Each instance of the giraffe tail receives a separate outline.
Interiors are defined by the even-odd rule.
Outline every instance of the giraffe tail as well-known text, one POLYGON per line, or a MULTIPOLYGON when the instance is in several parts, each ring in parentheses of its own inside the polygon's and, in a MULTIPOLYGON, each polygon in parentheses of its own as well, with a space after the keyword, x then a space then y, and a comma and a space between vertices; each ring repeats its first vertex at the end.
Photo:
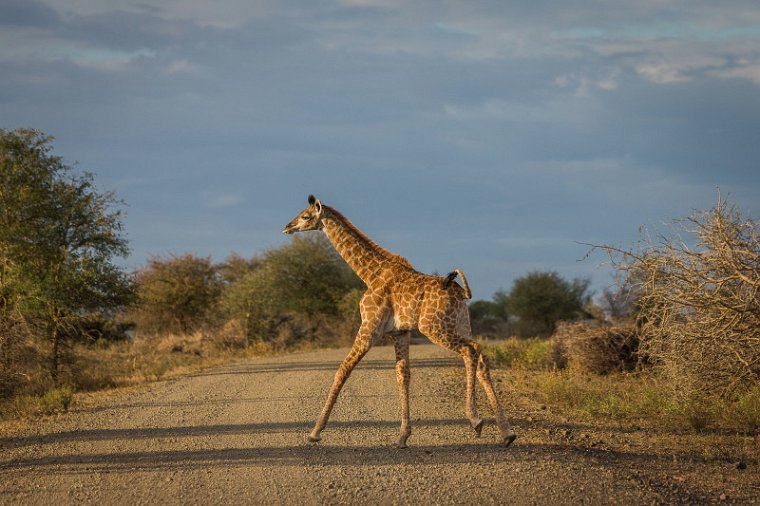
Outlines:
POLYGON ((461 278, 463 286, 464 294, 465 299, 471 299, 472 295, 466 278, 460 269, 456 269, 456 270, 450 273, 443 279, 442 284, 442 288, 446 289, 450 286, 454 279, 458 276, 461 278))

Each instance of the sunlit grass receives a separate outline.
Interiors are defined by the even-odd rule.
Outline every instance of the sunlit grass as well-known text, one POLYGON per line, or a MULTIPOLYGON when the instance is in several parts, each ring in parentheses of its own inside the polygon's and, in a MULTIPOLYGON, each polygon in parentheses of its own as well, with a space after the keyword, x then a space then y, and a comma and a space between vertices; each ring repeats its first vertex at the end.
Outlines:
MULTIPOLYGON (((111 342, 104 341, 88 345, 77 345, 73 354, 75 358, 62 369, 58 387, 52 385, 50 377, 44 367, 30 368, 24 389, 12 397, 0 399, 0 420, 4 420, 52 414, 66 411, 77 403, 78 396, 84 393, 137 385, 193 372, 202 369, 245 357, 266 355, 275 352, 269 343, 255 343, 245 346, 229 346, 220 344, 218 336, 207 336, 199 333, 191 335, 171 335, 131 341, 111 342)), ((42 363, 44 355, 33 359, 42 363)))
POLYGON ((485 352, 497 368, 501 368, 507 382, 520 394, 575 419, 602 420, 620 423, 646 423, 674 429, 703 430, 709 428, 723 428, 755 433, 760 429, 760 384, 730 400, 686 400, 674 398, 672 391, 651 371, 628 373, 615 373, 604 375, 584 374, 568 369, 557 369, 550 358, 550 340, 537 338, 529 339, 511 338, 499 343, 485 345, 485 352))

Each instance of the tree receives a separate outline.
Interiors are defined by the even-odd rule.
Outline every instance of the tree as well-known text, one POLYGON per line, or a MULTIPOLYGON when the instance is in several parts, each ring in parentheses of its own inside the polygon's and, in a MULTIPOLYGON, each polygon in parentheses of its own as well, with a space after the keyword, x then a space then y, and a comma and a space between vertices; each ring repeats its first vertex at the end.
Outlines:
POLYGON ((201 258, 188 254, 178 256, 173 255, 166 259, 156 256, 149 259, 147 266, 139 270, 136 275, 137 301, 131 311, 140 331, 154 333, 189 333, 213 322, 217 315, 218 304, 222 292, 223 282, 210 258, 201 258))
POLYGON ((470 319, 473 333, 490 335, 505 334, 509 332, 508 325, 509 315, 505 292, 499 291, 494 294, 492 300, 475 300, 468 305, 470 315, 470 319))
POLYGON ((256 257, 249 259, 243 257, 236 253, 232 253, 221 263, 216 266, 217 273, 225 286, 228 286, 241 279, 252 271, 259 267, 260 259, 256 257))
POLYGON ((521 278, 516 279, 507 299, 510 312, 525 322, 536 324, 538 333, 552 333, 557 322, 561 320, 576 319, 583 314, 583 308, 590 298, 588 291, 590 280, 586 279, 575 279, 571 282, 567 281, 554 271, 547 272, 534 271, 521 278))
POLYGON ((347 311, 342 302, 349 292, 364 285, 337 253, 324 235, 314 235, 296 236, 287 244, 264 253, 253 264, 257 266, 227 288, 223 300, 223 304, 229 316, 243 321, 250 340, 272 340, 277 333, 280 326, 296 317, 314 322, 317 316, 340 316, 347 311))
POLYGON ((94 185, 92 173, 76 174, 57 156, 52 155, 51 138, 35 130, 23 129, 11 131, 0 129, 0 290, 3 322, 17 327, 21 323, 46 337, 50 343, 50 373, 53 383, 57 385, 63 343, 68 337, 80 335, 81 324, 89 315, 107 313, 126 303, 131 298, 132 288, 129 276, 113 263, 115 257, 123 257, 128 253, 127 242, 122 236, 121 212, 112 208, 120 203, 111 192, 100 193, 94 185))

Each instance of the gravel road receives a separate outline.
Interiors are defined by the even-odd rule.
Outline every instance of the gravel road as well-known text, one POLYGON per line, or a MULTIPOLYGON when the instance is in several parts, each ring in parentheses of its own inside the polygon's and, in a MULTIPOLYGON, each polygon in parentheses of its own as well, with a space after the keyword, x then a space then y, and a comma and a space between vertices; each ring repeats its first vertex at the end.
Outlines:
MULTIPOLYGON (((107 397, 105 401, 15 428, 6 427, 0 437, 0 503, 7 504, 447 504, 651 504, 760 503, 760 482, 756 463, 740 471, 732 462, 709 462, 687 456, 646 451, 646 433, 617 428, 601 434, 598 429, 558 422, 547 412, 521 408, 502 397, 519 439, 507 450, 497 445, 498 433, 493 423, 487 425, 478 439, 463 417, 463 367, 457 356, 431 345, 414 345, 411 350, 412 373, 411 400, 413 431, 408 450, 397 449, 398 403, 392 346, 374 347, 348 380, 319 445, 306 443, 305 438, 319 412, 336 369, 347 350, 326 350, 247 360, 107 397)), ((482 415, 489 415, 486 403, 480 400, 482 415)))

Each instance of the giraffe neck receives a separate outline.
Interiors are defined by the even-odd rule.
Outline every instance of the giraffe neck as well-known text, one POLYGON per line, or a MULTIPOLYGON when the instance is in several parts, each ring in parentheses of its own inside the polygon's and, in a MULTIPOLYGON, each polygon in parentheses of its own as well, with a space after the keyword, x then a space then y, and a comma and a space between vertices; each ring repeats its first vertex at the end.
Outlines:
POLYGON ((392 264, 405 266, 411 268, 410 264, 405 259, 382 248, 364 234, 344 216, 328 206, 324 206, 325 215, 322 219, 323 230, 337 251, 364 283, 369 286, 376 282, 380 271, 392 264))

